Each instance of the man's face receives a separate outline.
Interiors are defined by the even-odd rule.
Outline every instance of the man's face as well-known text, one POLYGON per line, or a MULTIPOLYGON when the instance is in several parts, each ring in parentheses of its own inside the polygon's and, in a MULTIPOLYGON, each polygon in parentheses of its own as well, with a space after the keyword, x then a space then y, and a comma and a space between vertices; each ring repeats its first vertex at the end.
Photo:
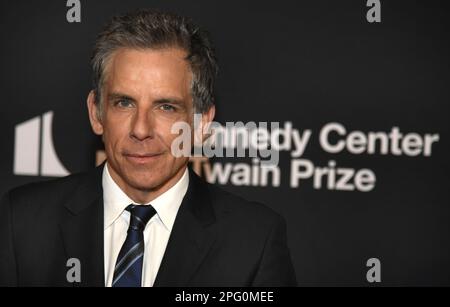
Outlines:
POLYGON ((171 153, 171 143, 178 136, 171 133, 171 128, 174 123, 180 121, 188 122, 192 128, 193 102, 190 88, 192 76, 188 63, 185 59, 186 54, 183 50, 175 49, 144 50, 120 49, 114 53, 105 69, 105 79, 102 96, 104 115, 102 120, 96 120, 92 91, 88 100, 92 126, 96 133, 103 136, 111 176, 126 193, 133 195, 136 190, 143 192, 159 189, 165 185, 170 185, 174 183, 181 177, 187 163, 187 157, 175 158, 171 153))

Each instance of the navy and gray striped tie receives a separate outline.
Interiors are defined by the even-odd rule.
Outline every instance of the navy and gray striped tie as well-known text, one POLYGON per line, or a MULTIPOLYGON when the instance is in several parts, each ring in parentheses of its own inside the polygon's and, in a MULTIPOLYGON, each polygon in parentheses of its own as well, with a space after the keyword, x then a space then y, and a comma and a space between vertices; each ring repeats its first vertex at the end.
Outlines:
POLYGON ((147 223, 156 212, 152 206, 134 205, 130 205, 125 209, 130 212, 130 222, 126 239, 120 251, 116 262, 113 280, 112 287, 140 287, 142 280, 142 273, 144 249, 144 239, 143 232, 147 223))

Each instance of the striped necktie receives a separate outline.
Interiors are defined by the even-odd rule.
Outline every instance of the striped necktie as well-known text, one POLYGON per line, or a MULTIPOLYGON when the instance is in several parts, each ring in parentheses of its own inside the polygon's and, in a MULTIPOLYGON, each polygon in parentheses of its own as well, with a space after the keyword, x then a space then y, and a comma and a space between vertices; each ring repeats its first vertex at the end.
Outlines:
POLYGON ((152 206, 134 205, 129 205, 125 210, 130 211, 130 222, 126 239, 119 253, 115 267, 112 287, 141 287, 144 249, 144 237, 143 233, 147 223, 156 212, 152 206))

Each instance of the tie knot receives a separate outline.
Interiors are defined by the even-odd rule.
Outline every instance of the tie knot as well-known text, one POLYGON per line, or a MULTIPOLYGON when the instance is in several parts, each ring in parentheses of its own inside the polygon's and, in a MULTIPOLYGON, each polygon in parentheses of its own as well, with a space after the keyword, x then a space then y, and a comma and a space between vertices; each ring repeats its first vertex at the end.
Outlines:
POLYGON ((131 216, 130 217, 130 224, 129 229, 132 229, 138 231, 143 231, 148 221, 156 214, 156 210, 150 205, 130 205, 125 209, 130 212, 131 216))

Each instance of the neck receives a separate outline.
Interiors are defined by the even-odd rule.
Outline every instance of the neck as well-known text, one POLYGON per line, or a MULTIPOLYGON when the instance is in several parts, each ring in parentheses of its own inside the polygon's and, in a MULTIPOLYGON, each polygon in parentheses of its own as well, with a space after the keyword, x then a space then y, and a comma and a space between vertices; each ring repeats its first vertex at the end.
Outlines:
POLYGON ((114 181, 131 200, 138 204, 146 204, 152 201, 167 191, 175 185, 182 177, 187 167, 187 164, 180 168, 170 179, 155 187, 147 189, 143 189, 135 188, 126 183, 114 170, 109 164, 106 164, 109 172, 111 176, 114 181))

